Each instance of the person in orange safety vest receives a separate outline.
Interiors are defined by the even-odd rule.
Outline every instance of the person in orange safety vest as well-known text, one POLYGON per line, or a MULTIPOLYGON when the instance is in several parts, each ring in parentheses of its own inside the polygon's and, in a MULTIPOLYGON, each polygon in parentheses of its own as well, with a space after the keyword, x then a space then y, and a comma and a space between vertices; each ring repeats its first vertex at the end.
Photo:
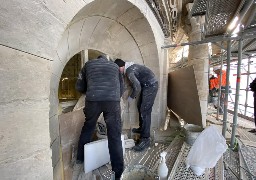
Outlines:
MULTIPOLYGON (((212 95, 216 97, 217 96, 213 94, 217 94, 218 91, 221 90, 220 93, 221 91, 220 101, 219 114, 222 115, 224 111, 224 101, 225 95, 226 79, 226 71, 221 69, 221 66, 215 66, 213 69, 213 71, 217 74, 217 78, 213 78, 209 80, 209 87, 212 95), (222 75, 221 88, 219 87, 220 79, 220 75, 222 71, 222 75)), ((218 107, 217 102, 213 103, 215 108, 217 109, 218 107)))

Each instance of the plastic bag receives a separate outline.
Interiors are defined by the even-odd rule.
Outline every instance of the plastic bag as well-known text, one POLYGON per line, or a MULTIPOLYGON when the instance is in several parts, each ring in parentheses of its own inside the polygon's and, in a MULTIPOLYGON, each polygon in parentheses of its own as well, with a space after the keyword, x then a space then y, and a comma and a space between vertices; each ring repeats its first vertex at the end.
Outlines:
POLYGON ((191 148, 186 160, 186 162, 187 168, 191 167, 191 168, 195 174, 199 176, 203 174, 206 167, 207 168, 213 168, 222 155, 226 150, 227 148, 226 141, 225 139, 214 125, 208 127, 199 135, 191 148))

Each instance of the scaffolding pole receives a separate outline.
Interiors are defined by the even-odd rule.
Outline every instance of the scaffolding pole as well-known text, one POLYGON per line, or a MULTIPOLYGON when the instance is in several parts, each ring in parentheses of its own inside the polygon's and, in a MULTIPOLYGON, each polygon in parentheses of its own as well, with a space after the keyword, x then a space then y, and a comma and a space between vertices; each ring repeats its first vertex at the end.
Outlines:
POLYGON ((249 57, 248 60, 248 65, 247 74, 248 72, 247 76, 247 80, 246 93, 245 106, 245 110, 244 115, 246 116, 248 104, 247 105, 248 101, 248 95, 249 87, 248 89, 249 85, 249 80, 250 74, 249 76, 250 70, 250 58, 252 57, 249 57))
POLYGON ((223 124, 222 134, 224 138, 226 137, 227 123, 227 116, 228 102, 229 86, 229 82, 230 70, 230 66, 231 50, 231 42, 229 39, 227 42, 227 57, 226 64, 227 62, 226 77, 226 81, 225 94, 224 107, 223 124))
POLYGON ((189 42, 185 43, 175 44, 167 45, 160 47, 163 49, 171 48, 176 47, 190 45, 197 45, 211 42, 211 43, 223 41, 232 40, 237 40, 246 39, 255 38, 255 36, 256 28, 253 28, 246 30, 242 32, 243 33, 239 35, 236 37, 232 37, 222 36, 217 36, 211 37, 198 41, 189 42))
MULTIPOLYGON (((222 94, 222 90, 221 92, 222 86, 222 82, 223 76, 222 78, 223 74, 222 72, 223 66, 223 51, 221 48, 221 54, 220 58, 221 64, 220 79, 219 84, 218 99, 217 110, 217 115, 216 119, 219 120, 220 108, 222 108, 220 105, 220 100, 222 97, 221 98, 222 94)), ((221 45, 223 44, 222 42, 221 45)), ((222 110, 223 112, 223 109, 222 110)))
POLYGON ((243 41, 242 39, 239 40, 238 53, 238 60, 237 73, 236 88, 235 103, 234 107, 233 124, 232 128, 231 143, 231 148, 234 148, 235 138, 236 129, 237 123, 238 107, 239 99, 240 86, 241 70, 242 53, 242 49, 243 41))

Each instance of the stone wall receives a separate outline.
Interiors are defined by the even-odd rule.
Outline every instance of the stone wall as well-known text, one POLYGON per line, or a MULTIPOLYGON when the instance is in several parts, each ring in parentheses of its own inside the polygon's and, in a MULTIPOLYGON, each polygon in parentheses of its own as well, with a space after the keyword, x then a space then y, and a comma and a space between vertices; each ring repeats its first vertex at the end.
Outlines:
POLYGON ((1 87, 1 121, 0 142, 5 145, 0 147, 1 156, 0 169, 1 179, 52 179, 62 179, 62 163, 60 149, 60 140, 58 110, 58 86, 61 74, 65 65, 73 55, 83 50, 94 49, 113 56, 135 61, 148 66, 156 73, 160 83, 160 88, 153 110, 154 126, 158 126, 162 118, 158 115, 166 109, 162 104, 164 94, 162 90, 164 79, 163 68, 159 66, 165 66, 161 49, 164 39, 162 31, 154 15, 149 8, 145 1, 127 0, 79 0, 73 1, 67 0, 63 1, 45 0, 25 1, 12 0, 2 2, 0 9, 1 36, 0 41, 1 47, 0 51, 1 75, 0 79, 1 87), (52 155, 49 151, 52 147, 52 155), (95 29, 90 29, 91 25, 95 29), (52 167, 54 172, 53 176, 52 167))
MULTIPOLYGON (((193 66, 194 68, 195 76, 199 98, 200 104, 201 109, 202 119, 197 119, 202 121, 202 126, 205 127, 206 125, 207 108, 208 98, 208 91, 209 87, 208 82, 208 73, 209 63, 208 48, 208 44, 203 44, 199 45, 189 46, 188 64, 193 66)), ((192 28, 192 30, 189 35, 189 42, 200 41, 201 39, 201 28, 200 24, 204 24, 204 18, 198 17, 197 18, 193 17, 190 20, 192 28)))
POLYGON ((71 180, 72 178, 72 174, 73 166, 72 166, 74 162, 72 158, 75 158, 78 142, 80 135, 81 130, 83 126, 85 118, 84 117, 83 108, 79 110, 63 114, 62 113, 59 117, 60 125, 61 147, 62 158, 64 174, 64 179, 68 180, 70 179, 71 180))
POLYGON ((1 111, 0 116, 0 169, 1 179, 52 179, 52 173, 53 173, 50 144, 49 123, 49 95, 50 63, 48 60, 6 47, 0 45, 0 75, 0 92, 1 96, 0 101, 0 107, 1 111))

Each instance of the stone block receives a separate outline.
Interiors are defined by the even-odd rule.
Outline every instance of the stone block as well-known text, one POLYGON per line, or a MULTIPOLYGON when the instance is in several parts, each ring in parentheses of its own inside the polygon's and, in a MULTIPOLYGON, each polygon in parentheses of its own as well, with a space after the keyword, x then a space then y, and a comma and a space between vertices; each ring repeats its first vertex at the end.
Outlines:
POLYGON ((0 17, 1 24, 4 24, 0 31, 2 35, 1 43, 14 48, 40 56, 51 59, 55 48, 61 36, 65 26, 61 20, 53 16, 54 13, 50 11, 43 3, 38 3, 36 0, 28 4, 24 1, 9 1, 2 4, 2 12, 6 12, 0 17), (18 23, 14 23, 10 19, 15 19, 18 23))
POLYGON ((155 39, 152 31, 145 31, 147 32, 137 33, 133 35, 136 40, 136 41, 138 45, 139 46, 143 46, 149 44, 156 41, 155 40, 155 39))
POLYGON ((156 54, 150 54, 152 55, 144 56, 143 57, 145 66, 150 67, 148 68, 155 67, 159 67, 158 55, 156 54))
POLYGON ((89 5, 83 7, 76 15, 73 19, 72 21, 75 22, 84 18, 91 16, 99 16, 103 17, 106 12, 106 7, 110 8, 114 3, 113 0, 111 1, 98 1, 86 0, 85 3, 89 5))
POLYGON ((128 51, 124 49, 122 49, 120 57, 126 61, 132 61, 139 64, 143 64, 143 61, 140 50, 136 47, 137 48, 130 50, 132 51, 128 51))
POLYGON ((56 89, 50 89, 50 105, 49 116, 50 118, 54 116, 60 114, 58 113, 62 113, 59 111, 59 103, 58 94, 58 90, 56 89))
POLYGON ((68 39, 69 55, 67 59, 67 62, 76 54, 80 51, 80 34, 83 26, 84 20, 81 20, 76 22, 70 26, 68 32, 69 30, 68 39))
POLYGON ((161 98, 160 95, 162 93, 158 91, 155 99, 153 107, 152 112, 156 113, 160 113, 160 109, 159 105, 161 105, 159 103, 161 98))
POLYGON ((85 117, 84 119, 83 109, 80 110, 71 112, 63 114, 62 114, 59 116, 60 128, 61 141, 61 145, 64 146, 73 142, 77 142, 80 135, 81 130, 83 126, 84 121, 85 117))
POLYGON ((203 44, 205 45, 201 45, 191 46, 189 48, 189 59, 206 59, 207 61, 208 57, 208 44, 203 44))
POLYGON ((5 180, 6 179, 16 179, 33 180, 37 179, 48 180, 53 179, 53 169, 51 165, 50 153, 50 149, 48 148, 46 149, 42 149, 39 151, 35 151, 34 153, 28 154, 19 154, 19 158, 11 162, 6 163, 0 163, 0 169, 1 179, 5 180))
POLYGON ((129 129, 131 127, 138 127, 139 125, 139 117, 138 113, 129 113, 131 114, 127 113, 123 113, 122 119, 123 123, 123 129, 129 129))
POLYGON ((70 167, 65 167, 64 170, 64 179, 67 180, 71 180, 73 177, 73 169, 70 167))
POLYGON ((122 24, 122 25, 127 26, 131 24, 139 19, 143 18, 143 14, 135 7, 133 8, 131 8, 120 16, 119 16, 117 20, 122 24))
POLYGON ((130 39, 122 43, 122 46, 119 48, 123 49, 121 51, 125 52, 125 51, 129 52, 138 51, 139 49, 135 41, 133 40, 135 39, 130 38, 130 39))
POLYGON ((1 120, 0 123, 1 130, 0 135, 1 139, 0 156, 0 172, 3 179, 7 178, 18 179, 31 179, 34 175, 36 176, 43 175, 40 177, 52 177, 52 165, 50 148, 49 125, 49 104, 48 100, 42 101, 16 101, 8 104, 2 105, 0 107, 2 110, 0 117, 1 120), (42 170, 41 167, 45 167, 42 170))
POLYGON ((128 30, 133 36, 138 37, 138 35, 144 33, 148 31, 150 32, 150 28, 151 29, 149 24, 147 20, 144 18, 139 18, 126 25, 126 26, 128 30))
POLYGON ((115 39, 122 30, 126 30, 125 29, 121 24, 117 23, 112 23, 110 27, 109 25, 109 29, 108 27, 107 32, 109 34, 111 38, 115 39))
POLYGON ((130 0, 129 1, 135 5, 141 12, 142 13, 146 16, 148 11, 151 11, 149 7, 148 8, 148 4, 144 1, 130 0))
MULTIPOLYGON (((158 81, 160 78, 161 74, 160 74, 160 70, 159 67, 149 67, 151 70, 153 72, 158 79, 158 81)), ((160 82, 160 81, 159 81, 160 82)), ((159 86, 160 86, 160 85, 159 86)))
MULTIPOLYGON (((105 11, 104 14, 105 17, 110 17, 108 18, 113 19, 117 21, 119 21, 117 20, 124 15, 122 14, 126 14, 127 11, 129 11, 134 8, 133 3, 132 5, 129 1, 117 0, 113 0, 109 1, 106 2, 108 2, 108 6, 105 7, 109 7, 108 11, 105 11)), ((101 1, 100 3, 102 3, 101 1)))
POLYGON ((48 9, 48 11, 52 13, 55 19, 56 18, 60 20, 58 21, 60 21, 65 25, 69 24, 70 22, 80 9, 84 7, 87 4, 93 0, 85 0, 67 1, 69 0, 57 1, 45 0, 41 3, 43 8, 48 9))
POLYGON ((146 56, 144 57, 156 54, 158 54, 158 51, 157 51, 155 43, 149 43, 151 44, 147 44, 144 46, 140 46, 141 53, 143 57, 146 56))
MULTIPOLYGON (((59 58, 59 62, 60 60, 63 64, 63 66, 65 66, 65 62, 66 63, 68 59, 69 53, 68 41, 69 33, 68 29, 63 33, 62 37, 58 43, 57 50, 57 57, 59 58)), ((55 58, 54 60, 56 60, 55 58)), ((56 75, 58 75, 57 73, 56 75)))
POLYGON ((101 17, 95 16, 93 17, 89 17, 85 19, 84 20, 84 24, 81 32, 80 39, 80 48, 81 50, 86 49, 88 48, 92 34, 93 34, 95 27, 99 22, 101 19, 101 17))
POLYGON ((60 146, 60 137, 58 136, 53 142, 51 146, 52 152, 52 167, 55 167, 60 159, 61 156, 60 151, 61 153, 60 146))
POLYGON ((58 115, 54 115, 54 116, 50 118, 49 122, 50 122, 49 124, 50 128, 49 127, 50 131, 51 144, 52 144, 54 140, 55 142, 55 139, 59 137, 59 126, 58 115))
POLYGON ((118 38, 120 44, 118 45, 120 45, 125 42, 131 40, 133 40, 133 38, 129 32, 124 28, 123 27, 122 31, 119 32, 119 34, 117 34, 116 38, 118 38))
POLYGON ((206 123, 207 113, 203 113, 202 116, 202 127, 206 128, 204 127, 206 127, 206 123))
POLYGON ((194 70, 197 71, 199 71, 208 72, 208 68, 209 64, 208 58, 204 59, 198 59, 194 58, 190 61, 193 61, 194 70))
MULTIPOLYGON (((68 143, 70 144, 66 144, 63 146, 62 144, 62 159, 64 171, 65 175, 67 170, 67 169, 71 167, 73 166, 71 165, 73 165, 71 161, 72 159, 72 155, 73 145, 74 147, 77 151, 77 147, 78 143, 74 144, 72 143, 68 143)), ((75 156, 76 158, 76 154, 74 154, 75 156)))
POLYGON ((53 169, 53 180, 63 180, 62 175, 63 177, 63 172, 61 160, 60 161, 59 160, 57 164, 53 169))
POLYGON ((54 88, 59 86, 60 77, 61 77, 63 71, 65 66, 65 64, 58 59, 54 59, 56 60, 51 61, 51 84, 50 84, 52 89, 52 87, 54 88), (55 81, 52 81, 53 80, 55 81), (53 85, 55 86, 52 86, 53 85))
MULTIPOLYGON (((60 78, 60 76, 56 76, 58 75, 52 73, 51 75, 50 86, 50 87, 52 90, 56 89, 54 90, 58 90, 59 86, 60 78)), ((59 75, 61 75, 60 72, 59 75)))
POLYGON ((91 35, 90 39, 89 46, 91 49, 101 50, 102 52, 107 53, 105 52, 110 50, 109 49, 108 47, 111 47, 111 38, 107 32, 107 31, 112 24, 113 24, 113 20, 107 18, 103 18, 103 16, 97 25, 96 25, 94 30, 92 34, 91 35))
POLYGON ((206 100, 202 101, 204 100, 200 100, 201 113, 204 114, 206 114, 208 110, 207 104, 208 106, 208 101, 206 100))
POLYGON ((126 47, 121 47, 120 50, 121 55, 125 61, 131 61, 135 63, 142 64, 144 63, 141 60, 140 62, 141 58, 142 60, 139 48, 134 43, 136 42, 132 41, 129 43, 130 42, 126 43, 128 44, 124 43, 125 44, 127 45, 124 45, 126 47), (129 44, 131 45, 132 43, 132 47, 128 47, 129 45, 129 44), (131 48, 128 51, 127 48, 131 48))
POLYGON ((8 47, 0 46, 0 57, 1 55, 0 67, 1 79, 0 83, 1 103, 5 103, 13 101, 22 100, 37 100, 46 99, 49 97, 50 73, 50 61, 9 48, 8 47))
POLYGON ((159 114, 157 113, 152 113, 151 116, 151 129, 158 129, 159 127, 159 122, 160 124, 159 119, 159 114))

